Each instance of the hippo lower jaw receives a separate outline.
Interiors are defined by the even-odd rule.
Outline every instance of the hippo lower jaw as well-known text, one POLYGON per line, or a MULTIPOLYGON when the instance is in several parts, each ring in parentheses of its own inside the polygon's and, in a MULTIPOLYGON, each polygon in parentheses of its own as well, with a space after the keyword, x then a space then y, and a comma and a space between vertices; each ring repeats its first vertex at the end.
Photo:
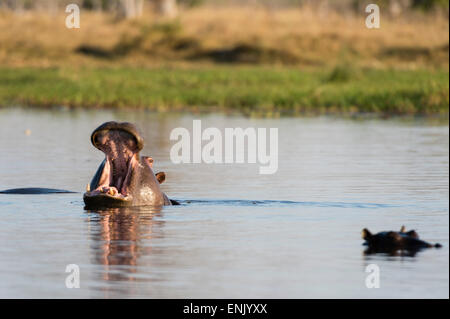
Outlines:
POLYGON ((131 197, 121 197, 117 195, 112 195, 104 193, 97 193, 97 194, 90 192, 86 192, 83 197, 84 203, 85 201, 86 208, 108 208, 125 207, 132 206, 133 201, 131 197))
POLYGON ((88 184, 86 191, 83 197, 86 206, 91 207, 118 207, 131 206, 133 203, 133 196, 128 193, 130 185, 132 173, 137 161, 134 156, 133 156, 128 165, 126 175, 116 180, 113 186, 114 177, 112 159, 107 157, 100 167, 97 173, 90 184, 88 184))

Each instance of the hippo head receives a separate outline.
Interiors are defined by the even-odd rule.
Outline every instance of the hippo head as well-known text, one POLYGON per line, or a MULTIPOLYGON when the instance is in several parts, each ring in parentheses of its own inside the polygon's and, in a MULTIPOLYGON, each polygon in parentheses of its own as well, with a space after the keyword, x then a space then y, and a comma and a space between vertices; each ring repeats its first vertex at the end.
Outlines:
POLYGON ((368 248, 365 252, 366 254, 379 253, 388 253, 392 255, 397 255, 398 251, 408 251, 412 256, 421 249, 433 247, 440 248, 441 244, 431 244, 421 240, 415 230, 406 231, 405 226, 402 226, 400 231, 384 231, 374 234, 371 233, 368 229, 364 228, 362 231, 362 238, 366 241, 365 244, 368 248))
POLYGON ((152 170, 152 161, 150 157, 139 156, 139 151, 141 151, 144 145, 143 139, 134 125, 130 123, 106 122, 93 131, 91 137, 91 141, 94 146, 105 154, 105 159, 101 164, 84 194, 84 201, 87 207, 114 207, 148 205, 164 205, 168 199, 161 191, 159 187, 159 183, 152 170))

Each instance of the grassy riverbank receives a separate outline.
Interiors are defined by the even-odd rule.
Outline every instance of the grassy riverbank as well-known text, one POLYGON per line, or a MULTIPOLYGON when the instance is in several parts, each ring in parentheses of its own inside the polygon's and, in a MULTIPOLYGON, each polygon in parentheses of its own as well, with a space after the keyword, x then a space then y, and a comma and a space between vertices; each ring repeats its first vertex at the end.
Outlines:
POLYGON ((264 116, 292 115, 308 113, 314 114, 333 113, 359 113, 371 112, 390 115, 433 114, 448 114, 449 106, 449 71, 413 70, 391 70, 355 69, 344 64, 326 71, 293 69, 284 67, 213 67, 173 69, 169 68, 32 68, 0 68, 0 106, 27 105, 43 107, 56 106, 95 108, 137 108, 164 111, 208 111, 217 110, 264 116))

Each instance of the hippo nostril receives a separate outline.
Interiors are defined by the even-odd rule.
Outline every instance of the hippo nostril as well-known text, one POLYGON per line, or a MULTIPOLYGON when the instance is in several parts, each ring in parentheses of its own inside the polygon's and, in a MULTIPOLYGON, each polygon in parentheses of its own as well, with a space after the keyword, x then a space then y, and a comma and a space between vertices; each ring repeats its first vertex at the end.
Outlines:
POLYGON ((133 124, 125 122, 121 123, 110 121, 112 122, 107 122, 101 125, 96 129, 94 131, 91 136, 91 142, 97 149, 99 143, 100 145, 102 141, 101 137, 105 136, 108 131, 115 131, 113 130, 124 132, 130 135, 133 140, 132 146, 139 151, 143 149, 144 143, 143 139, 138 130, 133 124))
POLYGON ((98 148, 98 147, 104 143, 104 139, 107 133, 107 131, 103 130, 95 132, 92 135, 92 142, 94 146, 98 148))

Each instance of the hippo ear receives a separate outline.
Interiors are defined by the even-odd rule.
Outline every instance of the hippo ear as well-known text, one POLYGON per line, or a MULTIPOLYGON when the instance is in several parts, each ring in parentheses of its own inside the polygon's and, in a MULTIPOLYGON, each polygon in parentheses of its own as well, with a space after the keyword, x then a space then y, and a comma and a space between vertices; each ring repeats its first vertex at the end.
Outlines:
POLYGON ((365 240, 369 240, 372 236, 372 235, 368 229, 364 228, 362 231, 362 238, 365 240))
POLYGON ((159 172, 155 174, 156 177, 160 185, 161 184, 165 181, 165 173, 163 172, 159 172))

